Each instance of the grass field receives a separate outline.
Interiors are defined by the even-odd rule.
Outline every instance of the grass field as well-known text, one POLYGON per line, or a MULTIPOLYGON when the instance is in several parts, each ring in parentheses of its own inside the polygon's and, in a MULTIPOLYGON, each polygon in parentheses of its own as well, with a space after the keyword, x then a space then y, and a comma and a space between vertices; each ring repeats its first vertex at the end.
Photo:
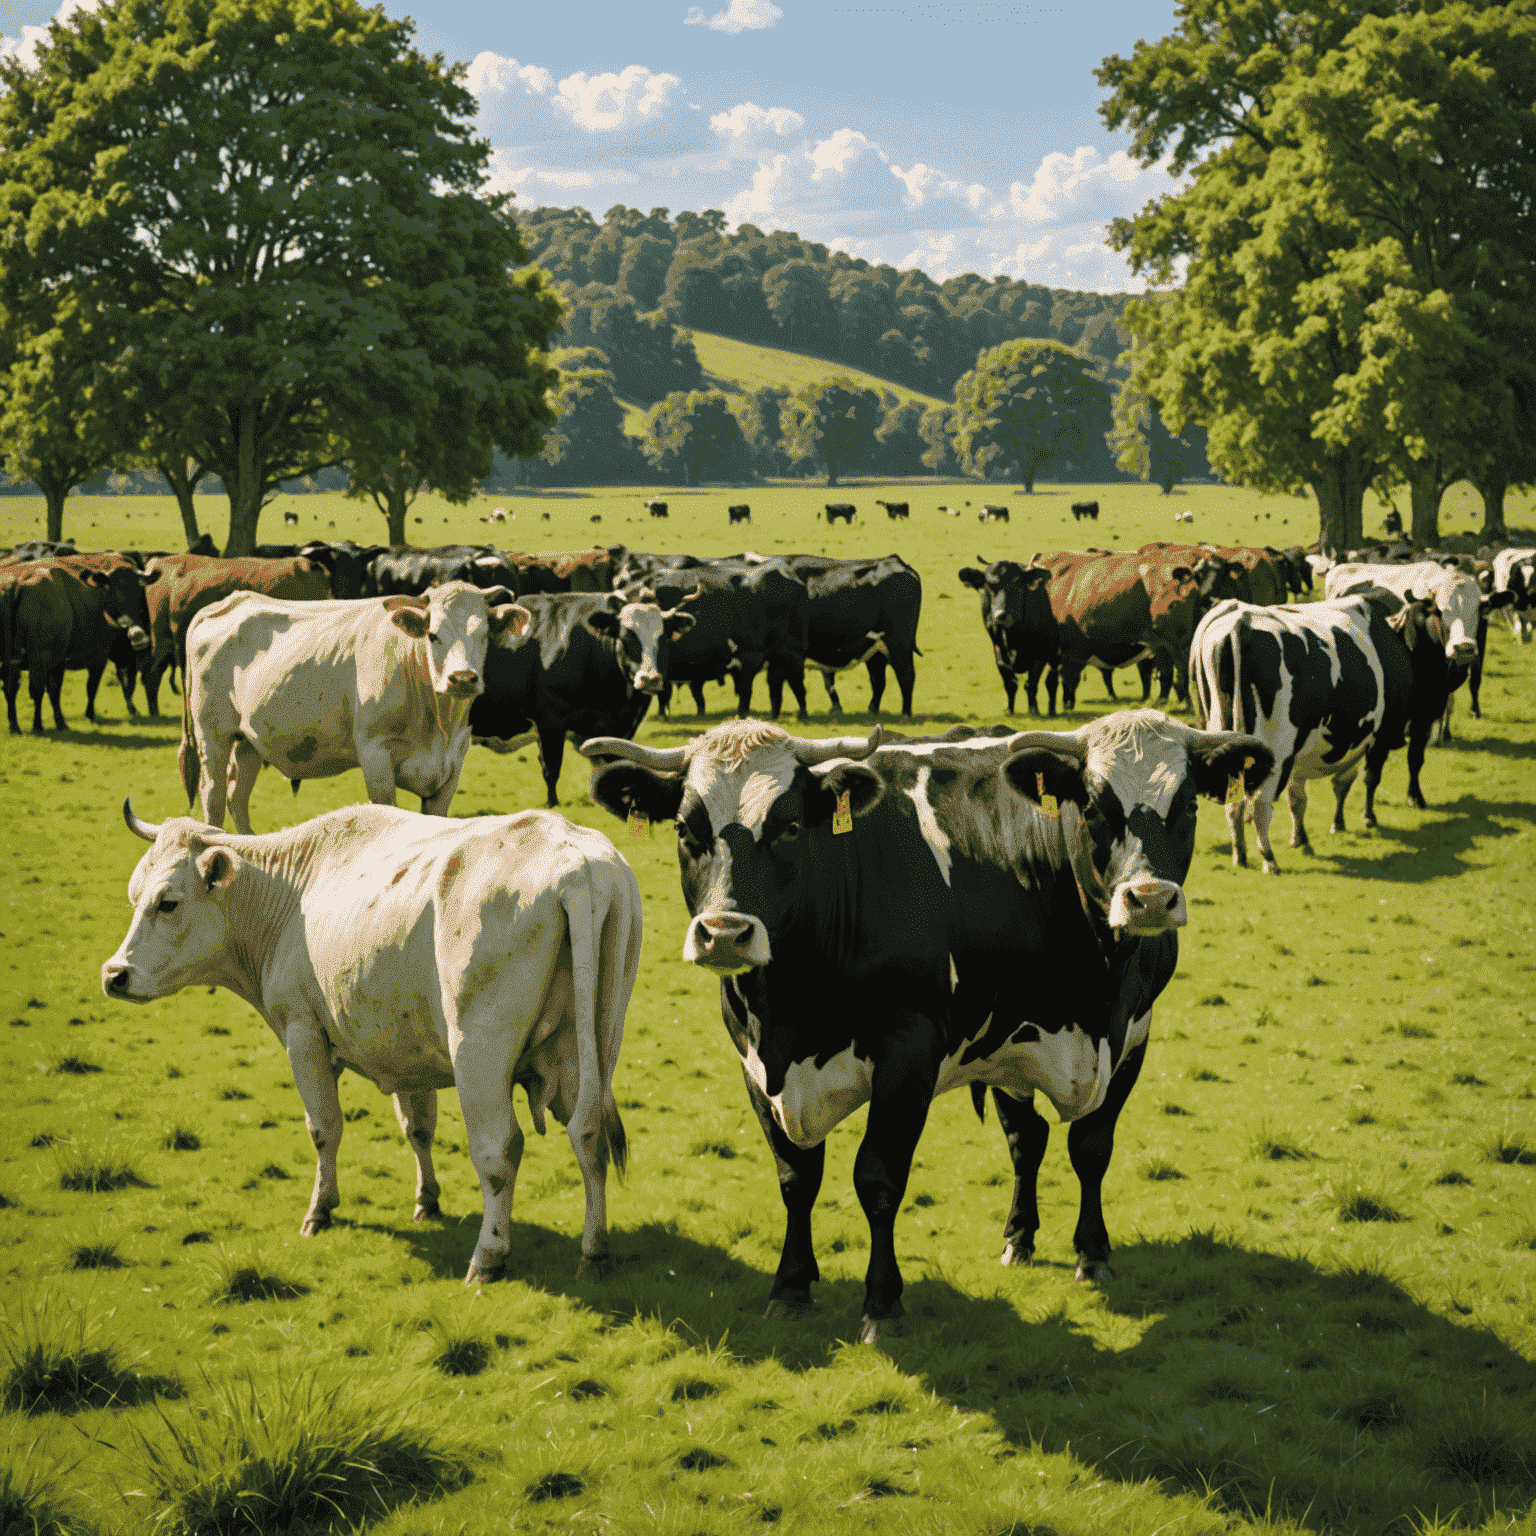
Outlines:
MULTIPOLYGON (((84 726, 81 675, 65 686, 66 736, 0 738, 4 894, 0 901, 0 1051, 13 1098, 0 1135, 4 1423, 0 1531, 362 1530, 372 1533, 852 1531, 1057 1536, 1114 1533, 1536 1531, 1536 1016, 1530 893, 1536 887, 1536 655, 1493 628, 1479 723, 1459 698, 1456 741, 1428 756, 1425 813, 1407 807, 1402 754, 1387 765, 1378 830, 1327 835, 1309 858, 1280 845, 1280 877, 1231 869, 1223 817, 1204 804, 1179 971, 1157 1007, 1146 1070, 1123 1115, 1105 1195, 1115 1274, 1095 1288, 1072 1283, 1077 1189, 1058 1130, 1042 1171, 1040 1248, 1033 1268, 998 1268, 1010 1170, 1000 1133, 956 1093, 934 1106, 897 1229, 910 1327, 884 1351, 844 1344, 857 1330, 868 1235, 850 1180, 862 1114, 834 1132, 817 1223, 820 1307, 798 1325, 761 1319, 784 1225, 770 1160, 748 1108, 710 979, 678 958, 685 918, 669 836, 638 840, 587 802, 579 759, 568 752, 560 790, 567 815, 613 835, 644 891, 647 940, 615 1086, 634 1152, 627 1184, 609 1186, 615 1261, 601 1280, 576 1282, 582 1187, 565 1137, 529 1138, 514 1208, 513 1279, 473 1294, 460 1285, 481 1216, 455 1095, 442 1095, 438 1163, 446 1221, 412 1224, 413 1164, 387 1101, 357 1077, 343 1078, 342 1209, 331 1233, 299 1238, 314 1161, 284 1058, 261 1020, 230 994, 195 989, 135 1011, 102 998, 98 970, 127 929, 126 883, 142 849, 119 818, 124 793, 151 820, 183 813, 172 719, 127 721, 115 685, 103 682, 99 728, 84 726)), ((645 518, 640 488, 497 497, 516 517, 496 542, 543 550, 619 540, 648 549, 901 552, 925 577, 916 727, 998 720, 1003 695, 960 564, 1043 549, 1175 537, 1174 509, 1193 509, 1195 537, 1301 543, 1316 535, 1312 503, 1222 488, 1052 487, 1014 496, 1007 527, 941 517, 940 503, 1002 498, 995 487, 907 483, 912 522, 888 526, 869 484, 834 493, 864 509, 852 529, 817 521, 822 487, 671 491, 668 522, 645 518), (1098 524, 1072 525, 1067 501, 1097 494, 1098 524), (751 532, 726 528, 727 501, 753 503, 751 532)), ((171 499, 73 500, 65 522, 84 547, 180 545, 171 499)), ((536 759, 472 751, 454 808, 462 816, 543 803, 536 759)), ((255 826, 269 829, 359 798, 357 774, 289 789, 266 774, 252 802, 255 826)), ((380 536, 372 506, 304 496, 298 534, 380 536)), ((486 502, 461 510, 423 499, 416 541, 485 538, 486 502)), ((0 499, 0 543, 39 533, 40 503, 0 499)), ((640 740, 675 744, 697 728, 683 700, 671 722, 646 721, 640 740)), ((1451 495, 1445 526, 1465 531, 1477 499, 1451 495)), ((1108 707, 1090 676, 1074 723, 1108 707)), ((835 731, 815 681, 810 734, 835 731)), ((209 498, 202 519, 221 538, 225 509, 209 498)))

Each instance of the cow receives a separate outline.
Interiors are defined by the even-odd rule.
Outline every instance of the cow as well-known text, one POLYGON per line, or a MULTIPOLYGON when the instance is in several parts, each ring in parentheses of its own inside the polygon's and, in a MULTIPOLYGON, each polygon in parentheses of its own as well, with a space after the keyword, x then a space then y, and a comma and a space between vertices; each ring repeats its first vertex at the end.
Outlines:
POLYGON ((158 715, 159 684, 168 669, 186 671, 186 635, 192 619, 204 609, 239 591, 249 591, 292 602, 320 601, 332 596, 329 573, 321 562, 306 555, 283 558, 241 557, 225 558, 175 554, 153 560, 150 567, 163 577, 148 593, 150 648, 142 670, 150 715, 158 715))
POLYGON ((1174 517, 1175 522, 1192 524, 1194 520, 1193 512, 1189 510, 1175 512, 1174 517))
POLYGON ((613 589, 615 567, 627 553, 621 544, 612 547, 594 546, 588 550, 539 552, 499 551, 515 567, 519 595, 607 592, 613 589))
POLYGON ((222 826, 227 798, 237 831, 250 833, 249 798, 262 765, 271 765, 293 783, 361 768, 371 802, 393 806, 397 786, 418 794, 425 813, 447 816, 471 739, 468 716, 471 703, 482 691, 487 648, 494 635, 526 628, 530 617, 505 588, 485 590, 454 582, 421 595, 346 602, 288 602, 249 592, 240 592, 195 615, 187 633, 180 766, 189 804, 200 794, 203 822, 222 826))
POLYGON ((1141 546, 1139 552, 1152 555, 1164 561, 1185 564, 1199 572, 1202 561, 1227 561, 1224 584, 1228 589, 1223 595, 1260 605, 1282 604, 1289 594, 1288 564, 1278 552, 1259 547, 1174 544, 1163 541, 1152 541, 1141 546))
POLYGON ((1308 555, 1297 545, 1282 551, 1268 551, 1284 562, 1289 593, 1299 597, 1314 591, 1314 572, 1308 555))
POLYGON ((376 554, 370 564, 371 585, 370 596, 418 595, 431 586, 463 581, 483 588, 504 587, 515 597, 519 591, 516 564, 489 545, 451 545, 435 548, 420 549, 408 546, 389 547, 376 554))
POLYGON ((1074 520, 1079 521, 1085 518, 1092 520, 1097 520, 1099 515, 1099 503, 1095 500, 1075 502, 1070 505, 1070 510, 1074 520))
POLYGON ((253 556, 262 559, 283 559, 306 558, 325 569, 329 578, 330 596, 341 599, 377 596, 370 567, 376 556, 388 552, 388 546, 361 546, 352 541, 333 541, 311 540, 302 545, 280 544, 260 544, 253 549, 253 556))
POLYGON ((836 504, 824 504, 825 518, 830 526, 840 518, 850 526, 856 512, 855 504, 840 503, 836 504))
POLYGON ((983 508, 978 514, 978 520, 985 523, 995 521, 1010 522, 1010 510, 1006 505, 998 504, 983 504, 983 508))
POLYGON ((1386 515, 1383 522, 1383 531, 1387 536, 1399 538, 1403 535, 1403 524, 1400 512, 1394 507, 1386 515))
POLYGON ((65 541, 31 540, 14 547, 0 558, 0 566, 29 563, 58 556, 69 556, 78 553, 74 538, 65 541))
POLYGON ((509 515, 505 508, 497 507, 488 515, 488 521, 493 522, 500 523, 508 521, 509 515))
POLYGON ((125 800, 124 815, 133 833, 151 843, 128 884, 134 911, 126 936, 100 972, 108 999, 145 1004, 191 985, 228 988, 262 1015, 287 1055, 317 1158, 315 1187, 300 1229, 306 1238, 327 1229, 340 1202, 336 1160, 345 1126, 336 1085, 343 1070, 354 1070, 390 1096, 417 1167, 414 1220, 443 1218, 432 1154, 439 1088, 458 1088, 470 1160, 481 1183, 484 1219, 465 1279, 471 1287, 500 1277, 510 1256, 511 1204, 525 1139, 513 1103, 514 1084, 524 1085, 534 1128, 544 1135, 547 1113, 566 1126, 587 1196, 579 1269, 600 1265, 606 1247, 606 1168, 625 1169, 627 1140, 611 1087, 642 944, 641 900, 635 876, 606 836, 543 810, 448 821, 377 805, 343 808, 273 834, 242 837, 181 817, 156 825, 140 821, 125 800))
POLYGON ((729 525, 733 526, 739 523, 751 524, 751 510, 749 504, 736 504, 727 507, 729 525))
POLYGON ((995 662, 1005 690, 1007 715, 1014 715, 1018 672, 1026 672, 1026 693, 1029 715, 1038 716, 1037 690, 1041 673, 1058 662, 1057 624, 1049 601, 1050 568, 1009 561, 990 562, 978 555, 982 569, 967 566, 958 571, 960 581, 980 593, 983 625, 993 647, 995 662))
POLYGON ((990 1085, 1016 1173, 1002 1262, 1028 1263, 1039 1225, 1035 1185, 1049 1130, 1032 1105, 1038 1088, 1072 1126, 1067 1145, 1083 1191, 1075 1238, 1079 1280, 1093 1280, 1111 1255, 1100 1199, 1117 1117, 1142 1067, 1153 1004, 1173 974, 1188 909, 1183 884, 1194 851, 1197 794, 1221 800, 1234 773, 1256 783, 1272 766, 1268 747, 1248 736, 1200 732, 1155 711, 1119 712, 1069 733, 1034 731, 1005 738, 882 746, 879 726, 861 739, 801 740, 761 721, 728 722, 671 750, 598 739, 582 750, 600 762, 590 793, 609 813, 676 823, 682 890, 690 912, 682 958, 720 977, 722 1014, 775 1162, 787 1217, 785 1242, 766 1315, 790 1318, 808 1306, 818 1273, 809 1226, 830 1130, 867 1102, 869 1118, 852 1177, 871 1232, 860 1341, 874 1342, 900 1328, 902 1286, 893 1229, 930 1102, 941 1092, 968 1085, 979 1113, 990 1085), (1059 803, 1057 819, 1039 808, 1043 795, 1059 803))
POLYGON ((885 509, 890 520, 909 520, 910 510, 908 502, 891 502, 877 499, 875 504, 885 509))
POLYGON ((1304 824, 1308 779, 1331 778, 1336 802, 1331 832, 1344 831, 1344 803, 1363 762, 1365 770, 1365 827, 1375 828, 1374 797, 1387 756, 1408 738, 1409 800, 1418 809, 1426 808, 1418 780, 1430 728, 1443 712, 1450 685, 1443 622, 1431 601, 1403 601, 1389 590, 1366 583, 1363 591, 1313 604, 1274 608, 1224 600, 1203 617, 1192 644, 1192 668, 1198 719, 1212 729, 1239 729, 1264 741, 1273 754, 1273 767, 1260 784, 1226 805, 1235 866, 1247 864, 1243 822, 1251 814, 1266 874, 1279 872, 1268 833, 1275 799, 1286 791, 1292 819, 1291 847, 1311 851, 1304 824))
POLYGON ((1492 560, 1494 593, 1510 593, 1510 600, 1506 607, 1506 615, 1513 641, 1523 645, 1536 625, 1536 548, 1510 548, 1497 553, 1492 560))
POLYGON ((548 806, 558 806, 557 788, 567 734, 579 742, 593 735, 632 736, 665 682, 673 645, 695 622, 688 599, 664 612, 653 602, 631 603, 617 593, 544 595, 519 599, 530 616, 526 633, 505 633, 492 641, 485 658, 485 691, 470 705, 469 724, 475 742, 505 753, 522 744, 525 732, 536 731, 548 806))
POLYGON ((938 509, 945 515, 958 518, 962 515, 961 510, 950 506, 943 506, 938 509))
POLYGON ((285 526, 297 526, 299 519, 298 513, 294 511, 285 511, 283 515, 283 521, 285 526))
POLYGON ((669 513, 667 501, 653 499, 645 501, 644 506, 652 518, 669 518, 669 513))
POLYGON ((96 724, 95 699, 107 664, 116 658, 127 709, 132 714, 133 663, 137 655, 148 648, 146 591, 158 578, 139 571, 131 562, 114 555, 70 554, 28 561, 0 570, 0 667, 11 734, 21 733, 15 704, 22 670, 27 670, 34 711, 33 734, 43 734, 42 701, 46 691, 58 732, 68 728, 60 705, 65 670, 86 670, 86 720, 96 724))

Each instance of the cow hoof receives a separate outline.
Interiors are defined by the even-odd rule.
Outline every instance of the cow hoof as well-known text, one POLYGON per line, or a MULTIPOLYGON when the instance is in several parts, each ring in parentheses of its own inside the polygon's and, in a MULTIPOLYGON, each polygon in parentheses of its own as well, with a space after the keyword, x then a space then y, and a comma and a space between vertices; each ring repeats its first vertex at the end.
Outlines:
POLYGON ((308 1237, 328 1229, 332 1226, 332 1214, 330 1210, 324 1210, 307 1214, 301 1226, 301 1235, 308 1237))
POLYGON ((1362 818, 1362 824, 1366 829, 1373 830, 1377 829, 1379 824, 1377 818, 1373 815, 1367 815, 1362 818))
POLYGON ((814 1311, 814 1305, 811 1301, 799 1302, 784 1298, 774 1298, 769 1301, 764 1313, 765 1320, 776 1321, 793 1321, 803 1318, 814 1311))
POLYGON ((1279 871, 1278 866, 1273 860, 1265 860, 1262 867, 1262 872, 1266 874, 1278 875, 1279 871))
POLYGON ((1427 802, 1420 796, 1416 797, 1410 797, 1410 805, 1417 810, 1428 810, 1427 802))
POLYGON ((416 1205, 413 1215, 413 1221, 420 1222, 430 1220, 440 1220, 444 1218, 439 1204, 436 1200, 429 1202, 421 1202, 416 1205))
POLYGON ((1113 1272, 1107 1260, 1095 1260, 1079 1254, 1075 1278, 1076 1283, 1092 1284, 1102 1279, 1113 1279, 1113 1272))
POLYGON ((999 1263, 1004 1266, 1023 1266, 1031 1264, 1033 1259, 1033 1248, 1007 1243, 1003 1251, 999 1263))
POLYGON ((487 1269, 482 1268, 472 1261, 466 1276, 465 1282, 466 1288, 495 1283, 504 1277, 504 1267, 499 1265, 493 1268, 487 1269))
POLYGON ((862 1344, 880 1345, 883 1341, 902 1337, 904 1330, 904 1319, 900 1316, 877 1319, 865 1315, 861 1320, 861 1324, 858 1342, 862 1344))

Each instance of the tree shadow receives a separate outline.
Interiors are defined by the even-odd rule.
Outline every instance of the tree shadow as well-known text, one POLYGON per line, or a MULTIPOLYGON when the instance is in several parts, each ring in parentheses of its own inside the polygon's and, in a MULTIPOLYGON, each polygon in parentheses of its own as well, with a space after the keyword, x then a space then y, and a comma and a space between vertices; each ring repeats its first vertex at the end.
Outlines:
POLYGON ((590 491, 567 489, 522 486, 501 490, 491 494, 495 497, 504 496, 539 500, 580 499, 591 499, 595 493, 590 491))

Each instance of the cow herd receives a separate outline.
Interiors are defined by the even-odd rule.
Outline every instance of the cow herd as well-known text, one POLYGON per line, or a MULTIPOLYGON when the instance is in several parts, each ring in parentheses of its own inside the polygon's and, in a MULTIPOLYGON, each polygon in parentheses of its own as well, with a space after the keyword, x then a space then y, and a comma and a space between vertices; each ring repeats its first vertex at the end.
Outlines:
POLYGON ((318 1160, 304 1234, 322 1231, 338 1203, 339 1072, 354 1069, 390 1095, 417 1163, 416 1220, 439 1214, 432 1150, 438 1088, 457 1087, 485 1211, 466 1281, 491 1279, 510 1262, 512 1197, 524 1142, 512 1093, 522 1083, 535 1130, 551 1115, 567 1129, 586 1189, 583 1265, 604 1257, 606 1165, 623 1167, 626 1141, 611 1085, 639 960, 642 900, 633 874, 608 839, 547 810, 445 820, 471 740, 509 750, 536 735, 551 807, 567 737, 592 764, 591 800, 629 825, 673 824, 688 921, 665 942, 719 981, 723 1018, 777 1170, 787 1227, 767 1314, 790 1319, 809 1306, 819 1273, 810 1223, 832 1128, 869 1106, 852 1180, 871 1235, 860 1338, 892 1334, 903 1313, 894 1226, 931 1102, 963 1086, 984 1118, 988 1088, 1015 1173, 1001 1261, 1028 1263, 1040 1225, 1035 1184, 1049 1134, 1035 1092, 1064 1120, 1079 1188, 1078 1278, 1091 1279, 1110 1258, 1101 1194, 1118 1116, 1142 1068, 1153 1006, 1175 972, 1201 795, 1225 806, 1239 863, 1249 816, 1269 870, 1272 802, 1284 790, 1302 847, 1307 781, 1330 778, 1338 808, 1363 765, 1368 825, 1385 755, 1407 739, 1414 803, 1426 740, 1479 660, 1489 611, 1508 608, 1518 638, 1536 601, 1536 551, 1510 551, 1469 571, 1437 560, 1333 566, 1322 600, 1292 603, 1315 579, 1300 551, 1155 544, 1133 553, 1065 552, 967 566, 1012 714, 1019 672, 1034 714, 1040 675, 1070 710, 1082 670, 1134 665, 1194 708, 1195 724, 1150 708, 1118 711, 1070 731, 955 728, 942 737, 801 737, 750 713, 755 674, 765 670, 775 718, 787 683, 805 717, 804 666, 821 670, 834 708, 836 671, 867 666, 877 709, 889 664, 910 716, 922 581, 904 560, 742 554, 712 560, 614 549, 536 557, 485 549, 385 552, 314 544, 241 563, 53 553, 0 566, 5 681, 13 731, 20 670, 30 670, 36 719, 66 666, 87 669, 89 691, 124 649, 146 672, 179 661, 183 676, 182 782, 201 815, 151 826, 123 807, 130 829, 151 844, 130 880, 131 926, 101 974, 107 997, 143 1003, 192 984, 228 987, 262 1014, 288 1056, 318 1160), (263 765, 294 782, 360 768, 370 802, 271 833, 251 832, 248 796, 263 765), (738 715, 670 748, 633 740, 651 701, 728 678, 738 715), (418 795, 424 816, 393 808, 397 788, 418 795))

